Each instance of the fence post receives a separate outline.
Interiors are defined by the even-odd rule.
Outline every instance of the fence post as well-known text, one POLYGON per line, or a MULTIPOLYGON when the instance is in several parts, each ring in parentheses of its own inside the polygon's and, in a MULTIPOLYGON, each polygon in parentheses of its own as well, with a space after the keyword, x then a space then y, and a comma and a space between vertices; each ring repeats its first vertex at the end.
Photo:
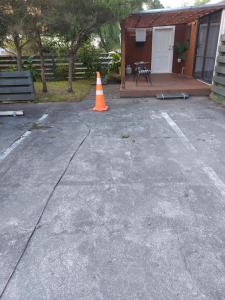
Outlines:
POLYGON ((55 55, 53 54, 51 55, 52 61, 52 65, 53 77, 55 81, 56 79, 56 66, 55 55))

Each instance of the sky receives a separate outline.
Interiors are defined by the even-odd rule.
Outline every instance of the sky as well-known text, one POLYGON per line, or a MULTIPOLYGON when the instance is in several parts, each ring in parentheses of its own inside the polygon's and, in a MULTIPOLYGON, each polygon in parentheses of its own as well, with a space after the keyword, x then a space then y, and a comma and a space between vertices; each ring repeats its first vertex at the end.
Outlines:
MULTIPOLYGON (((189 6, 193 5, 194 1, 195 0, 160 0, 160 1, 163 5, 163 6, 167 8, 168 7, 180 7, 184 5, 184 4, 189 6)), ((211 0, 210 3, 217 3, 222 1, 220 0, 220 1, 218 0, 211 0)))

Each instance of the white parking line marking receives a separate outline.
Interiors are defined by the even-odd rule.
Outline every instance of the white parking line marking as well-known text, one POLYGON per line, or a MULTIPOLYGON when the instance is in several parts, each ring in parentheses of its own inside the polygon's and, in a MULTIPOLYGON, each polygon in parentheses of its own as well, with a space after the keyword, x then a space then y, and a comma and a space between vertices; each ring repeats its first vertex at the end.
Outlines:
POLYGON ((167 122, 174 131, 181 139, 183 143, 189 151, 190 150, 196 151, 196 148, 192 145, 188 139, 177 125, 172 119, 166 112, 162 112, 161 114, 162 116, 167 122))
POLYGON ((214 170, 210 167, 203 164, 202 167, 203 170, 208 176, 217 188, 221 193, 224 197, 225 195, 225 186, 224 182, 220 179, 214 170))
MULTIPOLYGON (((224 183, 219 177, 216 173, 211 167, 206 165, 203 161, 199 160, 198 160, 197 164, 198 163, 200 167, 209 178, 214 184, 223 196, 225 197, 225 185, 224 183)), ((196 153, 197 151, 195 147, 194 147, 182 131, 178 126, 167 113, 163 112, 161 114, 163 117, 171 127, 181 139, 183 143, 187 148, 195 151, 196 153)))
POLYGON ((39 118, 37 122, 38 123, 40 123, 44 121, 48 116, 48 114, 43 114, 42 117, 39 118))
POLYGON ((216 121, 217 122, 214 122, 215 125, 225 130, 225 125, 220 123, 216 121))
POLYGON ((11 152, 16 149, 16 147, 20 145, 31 133, 31 131, 27 131, 17 140, 5 151, 1 154, 0 155, 0 161, 4 160, 8 155, 10 155, 11 152))
MULTIPOLYGON (((0 161, 2 161, 9 156, 12 152, 13 151, 29 136, 32 132, 33 131, 28 130, 8 148, 3 152, 0 155, 0 161)), ((37 121, 37 123, 40 123, 44 121, 48 116, 48 114, 43 114, 37 121)))

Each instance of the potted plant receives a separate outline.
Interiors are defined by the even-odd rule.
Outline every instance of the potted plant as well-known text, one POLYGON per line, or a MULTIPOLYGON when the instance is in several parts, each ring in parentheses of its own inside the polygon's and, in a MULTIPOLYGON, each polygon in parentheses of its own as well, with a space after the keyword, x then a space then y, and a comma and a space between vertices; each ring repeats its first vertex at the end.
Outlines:
POLYGON ((175 45, 175 53, 177 54, 178 60, 177 58, 178 63, 182 63, 180 62, 185 61, 186 57, 186 53, 189 48, 189 43, 187 42, 184 43, 180 41, 175 45))

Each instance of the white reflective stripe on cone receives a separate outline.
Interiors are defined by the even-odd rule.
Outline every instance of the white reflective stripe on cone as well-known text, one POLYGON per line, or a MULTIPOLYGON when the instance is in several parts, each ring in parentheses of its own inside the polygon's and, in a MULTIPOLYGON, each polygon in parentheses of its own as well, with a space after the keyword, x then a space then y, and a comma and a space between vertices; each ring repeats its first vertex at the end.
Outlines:
POLYGON ((97 90, 96 93, 96 95, 103 95, 103 90, 97 90))
POLYGON ((97 82, 96 83, 97 85, 101 85, 101 78, 97 78, 97 82))

